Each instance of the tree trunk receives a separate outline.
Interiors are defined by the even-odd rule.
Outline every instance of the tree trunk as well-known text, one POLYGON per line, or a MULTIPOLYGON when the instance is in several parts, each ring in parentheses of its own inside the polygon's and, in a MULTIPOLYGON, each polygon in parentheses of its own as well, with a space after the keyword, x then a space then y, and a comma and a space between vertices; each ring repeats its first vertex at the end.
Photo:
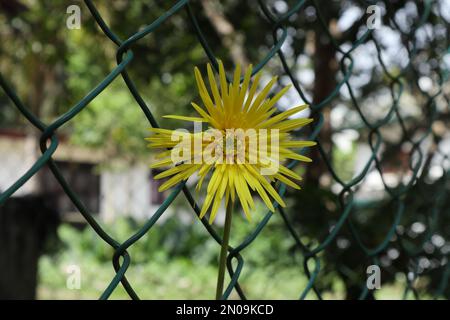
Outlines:
MULTIPOLYGON (((322 29, 318 26, 315 32, 314 41, 314 70, 315 78, 313 92, 313 105, 317 105, 327 98, 336 87, 336 74, 338 70, 338 64, 336 60, 336 51, 328 36, 325 35, 322 29)), ((319 180, 321 175, 327 171, 324 159, 320 157, 319 149, 316 147, 311 149, 311 155, 313 162, 308 167, 306 176, 307 182, 310 186, 319 187, 319 180)), ((331 155, 332 144, 331 143, 331 131, 330 114, 331 108, 328 104, 321 112, 324 118, 324 122, 318 137, 322 147, 331 155)), ((314 123, 317 124, 319 120, 319 113, 313 113, 314 123)))
POLYGON ((54 209, 46 205, 43 197, 32 196, 20 198, 11 198, 4 205, 0 207, 0 299, 33 299, 36 297, 37 275, 38 260, 43 251, 48 240, 56 234, 56 228, 58 224, 58 214, 54 209))

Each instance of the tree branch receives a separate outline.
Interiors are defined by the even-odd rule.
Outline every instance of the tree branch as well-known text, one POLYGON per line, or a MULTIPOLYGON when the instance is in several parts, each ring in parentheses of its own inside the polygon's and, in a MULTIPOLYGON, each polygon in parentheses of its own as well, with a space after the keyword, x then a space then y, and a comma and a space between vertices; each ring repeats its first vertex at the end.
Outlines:
POLYGON ((223 9, 220 4, 217 0, 201 0, 202 5, 206 16, 220 37, 222 43, 230 52, 231 58, 236 65, 238 63, 245 68, 249 63, 245 53, 244 44, 244 36, 240 33, 235 31, 234 26, 228 21, 223 12, 223 9))

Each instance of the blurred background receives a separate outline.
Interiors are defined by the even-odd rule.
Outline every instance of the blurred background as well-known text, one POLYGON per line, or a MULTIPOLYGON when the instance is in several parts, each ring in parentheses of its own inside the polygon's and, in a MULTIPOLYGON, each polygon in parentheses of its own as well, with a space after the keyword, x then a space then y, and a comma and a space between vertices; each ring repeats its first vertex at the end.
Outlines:
MULTIPOLYGON (((247 297, 266 299, 297 299, 308 284, 308 272, 321 265, 312 289, 305 298, 354 299, 359 297, 385 299, 450 297, 449 279, 450 229, 449 173, 450 133, 449 126, 450 4, 448 0, 420 1, 293 1, 283 0, 237 1, 200 0, 189 3, 209 48, 231 72, 235 63, 256 65, 268 55, 280 38, 286 37, 280 49, 263 68, 262 84, 278 74, 277 90, 291 82, 295 85, 279 103, 280 111, 307 102, 313 108, 300 116, 314 116, 316 124, 297 133, 300 138, 308 138, 320 126, 316 140, 321 144, 309 154, 314 163, 295 167, 304 178, 301 191, 287 190, 285 213, 275 214, 254 241, 242 253, 245 263, 239 282, 247 297), (365 292, 366 268, 374 263, 381 267, 381 290, 365 292), (284 16, 285 35, 271 18, 284 16), (308 252, 319 246, 312 259, 305 260, 308 252)), ((0 298, 98 299, 115 274, 111 261, 114 251, 88 225, 47 167, 43 168, 0 207, 0 298)), ((59 145, 53 157, 66 180, 98 222, 119 242, 125 241, 151 217, 169 194, 158 193, 153 171, 148 168, 153 155, 146 147, 149 123, 120 76, 72 120, 57 130, 59 145)), ((102 32, 83 1, 50 0, 0 0, 0 73, 27 107, 47 125, 69 110, 107 76, 116 65, 117 46, 102 32), (66 13, 69 5, 80 7, 80 28, 70 29, 65 24, 73 12, 66 13)), ((185 198, 181 194, 144 237, 128 249, 132 261, 126 275, 138 295, 148 299, 213 299, 216 281, 219 247, 196 217, 185 198)), ((161 118, 165 114, 193 115, 190 101, 199 101, 193 71, 195 65, 204 70, 208 59, 186 10, 180 10, 151 33, 131 46, 135 57, 126 70, 161 126, 174 129, 186 124, 161 118)), ((0 94, 0 192, 6 190, 39 159, 39 133, 20 113, 3 89, 0 94)), ((108 25, 121 39, 127 39, 170 9, 176 1, 102 0, 93 2, 108 25)), ((239 244, 255 229, 267 212, 260 204, 251 223, 239 215, 233 221, 231 245, 239 244)), ((110 298, 129 298, 120 284, 110 298)), ((195 176, 187 182, 190 189, 195 182, 195 176)), ((222 218, 213 226, 220 230, 222 218)), ((201 204, 201 195, 193 194, 201 204)))

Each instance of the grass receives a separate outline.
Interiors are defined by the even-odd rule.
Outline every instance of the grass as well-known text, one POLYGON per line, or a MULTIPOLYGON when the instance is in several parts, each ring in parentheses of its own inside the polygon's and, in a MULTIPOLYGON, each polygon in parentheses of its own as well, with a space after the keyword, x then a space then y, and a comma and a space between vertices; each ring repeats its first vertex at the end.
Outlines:
MULTIPOLYGON (((176 258, 168 261, 158 260, 150 261, 146 263, 132 264, 127 273, 127 277, 140 297, 147 299, 214 299, 217 271, 215 267, 184 258, 176 258)), ((39 264, 39 271, 40 280, 38 290, 38 299, 97 299, 110 282, 114 275, 114 271, 111 263, 98 261, 87 257, 82 258, 73 256, 69 253, 65 253, 57 258, 44 255, 39 264), (74 264, 79 266, 81 273, 81 286, 79 290, 71 290, 65 285, 69 275, 67 267, 74 264)), ((287 297, 296 298, 306 283, 305 279, 298 270, 291 269, 273 270, 270 266, 256 271, 245 269, 241 279, 242 286, 248 297, 257 297, 263 299, 282 299, 287 297)), ((111 297, 113 299, 129 299, 128 295, 120 284, 111 297)), ((234 292, 231 298, 238 298, 234 292)))
MULTIPOLYGON (((179 230, 177 226, 166 225, 151 231, 151 235, 147 235, 128 250, 132 259, 131 265, 127 271, 126 276, 139 296, 146 299, 213 299, 217 280, 217 259, 220 247, 204 232, 203 227, 194 224, 194 228, 179 230), (178 235, 175 240, 173 234, 178 235)), ((57 232, 61 243, 59 250, 55 253, 42 256, 39 263, 38 299, 98 299, 115 275, 110 259, 113 253, 112 249, 101 241, 89 227, 80 231, 68 225, 62 225, 57 232), (69 289, 66 283, 71 275, 68 268, 74 265, 79 268, 81 278, 80 289, 69 289)), ((248 297, 267 299, 297 299, 308 281, 292 258, 278 252, 292 244, 275 232, 271 232, 267 237, 267 242, 258 244, 244 252, 245 264, 240 279, 240 283, 248 297), (268 264, 267 259, 276 261, 268 264)), ((136 227, 133 223, 119 220, 108 230, 118 239, 126 239, 136 227)), ((112 295, 110 299, 129 299, 128 295, 120 284, 112 295)), ((249 230, 236 230, 234 235, 241 238, 249 230)), ((234 291, 230 298, 234 299, 239 298, 234 291)), ((226 285, 230 279, 226 273, 226 285)))
MULTIPOLYGON (((141 299, 214 299, 217 276, 217 261, 220 247, 209 236, 199 224, 183 225, 177 222, 157 226, 148 234, 128 249, 133 261, 125 275, 141 299)), ((88 227, 80 231, 64 223, 58 230, 60 248, 55 252, 43 255, 39 261, 37 299, 98 299, 115 275, 111 260, 114 251, 107 245, 88 227), (70 289, 67 282, 71 275, 68 268, 74 265, 80 269, 80 289, 70 289)), ((293 254, 291 250, 293 243, 291 237, 285 237, 282 229, 271 221, 254 243, 242 252, 245 262, 243 270, 239 281, 247 297, 257 299, 298 299, 308 282, 302 267, 301 256, 293 254)), ((123 220, 118 220, 108 227, 108 232, 118 239, 126 239, 137 229, 138 223, 123 220)), ((401 299, 404 282, 400 281, 395 284, 382 285, 382 289, 376 292, 377 299, 401 299)), ((323 293, 323 299, 342 299, 346 296, 343 282, 336 277, 332 281, 331 290, 323 293)), ((233 231, 231 245, 235 244, 244 238, 254 226, 250 224, 235 224, 233 231)), ((130 299, 120 283, 110 298, 115 299, 130 299)), ((310 292, 306 299, 315 299, 314 293, 310 292)), ((230 299, 239 299, 234 290, 230 299)), ((226 286, 230 279, 226 273, 226 286)))

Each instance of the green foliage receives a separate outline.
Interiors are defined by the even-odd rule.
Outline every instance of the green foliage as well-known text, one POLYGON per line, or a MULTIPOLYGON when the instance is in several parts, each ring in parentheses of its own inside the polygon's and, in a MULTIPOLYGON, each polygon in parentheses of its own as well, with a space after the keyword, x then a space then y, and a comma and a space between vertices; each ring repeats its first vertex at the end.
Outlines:
MULTIPOLYGON (((209 237, 201 223, 196 219, 188 225, 172 218, 160 224, 128 249, 132 259, 132 263, 127 275, 136 290, 149 298, 209 299, 215 287, 217 274, 217 259, 219 252, 219 245, 209 237)), ((79 229, 63 223, 58 232, 61 242, 61 248, 57 253, 43 256, 40 261, 40 275, 39 298, 97 298, 114 275, 110 260, 113 253, 112 249, 101 241, 90 228, 79 229), (77 265, 81 268, 82 286, 81 291, 73 291, 66 288, 66 268, 70 265, 77 265)), ((290 255, 289 250, 293 244, 291 239, 285 235, 279 221, 275 220, 264 232, 265 241, 257 241, 245 251, 246 267, 240 281, 248 294, 264 298, 280 299, 287 297, 296 298, 300 290, 306 283, 305 278, 299 273, 298 264, 290 255)), ((137 230, 142 223, 126 218, 122 218, 107 226, 107 230, 117 239, 124 240, 137 230)), ((236 216, 231 241, 236 243, 246 237, 256 222, 246 223, 243 217, 236 216)), ((120 287, 113 293, 113 298, 127 298, 125 291, 120 287)))
POLYGON ((128 92, 116 83, 97 97, 88 107, 85 111, 79 114, 77 120, 73 125, 72 143, 79 144, 88 147, 102 148, 110 154, 115 155, 120 154, 126 157, 131 157, 144 152, 146 144, 144 138, 147 133, 146 128, 149 126, 140 109, 136 107, 136 103, 128 92))
POLYGON ((352 143, 351 150, 347 151, 346 149, 345 151, 339 148, 333 148, 332 154, 333 164, 335 169, 339 174, 343 181, 349 181, 353 177, 354 173, 354 168, 356 153, 356 147, 357 149, 356 143, 352 143))
MULTIPOLYGON (((140 295, 150 299, 211 299, 215 288, 217 276, 217 260, 219 252, 219 245, 207 235, 199 221, 195 220, 189 225, 172 218, 160 224, 127 250, 133 259, 126 276, 140 295)), ((39 261, 39 276, 38 299, 97 299, 115 274, 111 264, 113 250, 102 242, 90 228, 79 229, 63 223, 58 232, 61 243, 59 252, 45 255, 39 261), (79 266, 81 273, 81 290, 71 290, 66 287, 67 268, 72 265, 79 266)), ((275 214, 261 236, 264 241, 256 241, 242 253, 245 259, 245 266, 239 282, 249 297, 257 297, 261 299, 296 299, 308 282, 300 267, 302 263, 300 255, 293 255, 293 242, 291 237, 287 237, 279 216, 275 214)), ((122 218, 107 226, 108 231, 117 239, 122 241, 129 237, 142 223, 126 218, 122 218)), ((242 241, 255 226, 258 221, 248 223, 236 214, 233 226, 231 245, 242 241)), ((328 299, 343 299, 345 292, 343 284, 338 277, 331 277, 328 273, 327 278, 330 285, 323 296, 328 299)), ((400 286, 385 285, 377 296, 386 299, 401 296, 400 286)), ((111 299, 129 299, 127 294, 120 285, 112 295, 111 299)), ((230 298, 238 298, 235 291, 230 298)), ((314 294, 307 297, 314 299, 314 294)))
MULTIPOLYGON (((158 228, 151 229, 141 240, 137 242, 129 249, 133 262, 138 264, 155 259, 163 261, 177 257, 188 257, 204 264, 215 265, 219 247, 217 243, 211 239, 209 235, 201 224, 196 218, 193 222, 187 224, 173 217, 158 224, 158 228)), ((274 220, 264 231, 265 241, 256 241, 246 252, 246 263, 259 264, 267 263, 277 265, 293 265, 297 263, 288 253, 295 243, 291 237, 286 237, 280 220, 274 220)), ((69 248, 76 256, 83 256, 88 255, 100 262, 109 262, 113 253, 113 249, 98 241, 98 237, 89 227, 80 230, 63 223, 58 232, 63 248, 69 248)), ((104 228, 117 239, 123 241, 132 235, 143 224, 130 218, 119 218, 104 228)), ((236 214, 231 241, 237 243, 242 241, 257 225, 258 221, 248 222, 236 214)))

